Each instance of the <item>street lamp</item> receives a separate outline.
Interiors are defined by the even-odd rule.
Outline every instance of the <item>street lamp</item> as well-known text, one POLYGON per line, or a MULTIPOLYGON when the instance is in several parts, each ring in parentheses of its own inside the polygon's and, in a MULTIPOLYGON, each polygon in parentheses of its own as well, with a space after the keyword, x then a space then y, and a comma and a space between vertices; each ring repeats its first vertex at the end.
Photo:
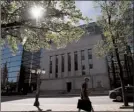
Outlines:
MULTIPOLYGON (((36 19, 36 24, 38 28, 39 25, 39 20, 45 13, 45 9, 42 7, 38 5, 33 6, 30 10, 30 14, 31 12, 32 17, 36 19)), ((38 108, 39 104, 39 100, 38 102, 39 93, 40 81, 40 74, 45 74, 45 70, 38 69, 36 70, 31 70, 31 73, 36 73, 37 75, 37 87, 36 96, 34 104, 34 106, 37 106, 38 108)), ((38 36, 38 31, 37 34, 38 36)))
POLYGON ((37 75, 37 84, 36 95, 35 99, 34 106, 38 107, 39 105, 39 99, 38 101, 39 96, 40 84, 40 78, 41 74, 45 74, 45 70, 44 69, 42 70, 40 69, 34 70, 32 68, 31 73, 36 73, 37 75))
POLYGON ((43 8, 40 6, 33 6, 30 11, 31 11, 31 13, 33 17, 34 18, 38 20, 38 18, 41 18, 44 13, 42 12, 44 12, 44 8, 43 8))

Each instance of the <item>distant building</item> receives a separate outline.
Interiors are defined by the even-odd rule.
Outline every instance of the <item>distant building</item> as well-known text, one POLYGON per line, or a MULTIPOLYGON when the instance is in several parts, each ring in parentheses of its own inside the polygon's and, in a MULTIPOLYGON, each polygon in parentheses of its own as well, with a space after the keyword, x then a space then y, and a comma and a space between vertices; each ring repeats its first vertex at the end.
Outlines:
POLYGON ((102 39, 102 36, 99 27, 95 24, 97 23, 90 23, 88 28, 87 26, 86 29, 87 30, 89 34, 84 35, 77 43, 73 42, 72 44, 68 44, 66 48, 57 49, 51 50, 45 50, 42 52, 41 67, 41 68, 46 70, 46 74, 42 76, 43 80, 42 79, 41 90, 42 92, 49 91, 57 92, 59 91, 72 92, 79 91, 84 80, 84 77, 89 77, 90 79, 89 84, 89 88, 92 89, 104 89, 108 90, 110 87, 110 85, 108 73, 106 58, 101 58, 99 59, 95 56, 93 48, 97 41, 102 39))

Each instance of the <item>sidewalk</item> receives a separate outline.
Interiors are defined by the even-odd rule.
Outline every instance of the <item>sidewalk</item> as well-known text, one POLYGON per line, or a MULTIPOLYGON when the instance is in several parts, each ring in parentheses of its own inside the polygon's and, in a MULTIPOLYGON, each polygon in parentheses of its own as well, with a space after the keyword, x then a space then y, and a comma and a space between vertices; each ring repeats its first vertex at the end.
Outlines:
MULTIPOLYGON (((8 103, 2 103, 1 106, 1 111, 38 111, 38 109, 31 104, 29 103, 21 105, 22 104, 8 103)), ((57 111, 61 111, 65 112, 66 111, 71 111, 69 112, 74 111, 78 111, 77 107, 76 106, 78 105, 70 104, 41 104, 40 107, 41 110, 42 108, 42 111, 48 111, 46 110, 57 111)), ((95 112, 98 111, 102 111, 106 112, 110 111, 115 112, 124 112, 122 111, 129 112, 133 112, 133 109, 120 109, 119 107, 123 105, 119 104, 110 104, 112 105, 106 104, 100 104, 96 105, 93 105, 93 107, 95 111, 95 112)))
MULTIPOLYGON (((40 105, 40 109, 42 109, 42 111, 50 110, 55 111, 64 111, 62 112, 69 111, 76 111, 78 112, 77 105, 79 97, 62 98, 58 98, 54 97, 56 98, 41 98, 39 99, 40 105)), ((12 98, 14 97, 11 96, 3 98, 3 102, 1 102, 1 111, 38 111, 38 109, 37 108, 33 106, 33 104, 35 100, 35 98, 27 97, 17 97, 19 96, 12 98)), ((120 112, 124 111, 129 112, 133 112, 133 110, 132 108, 128 109, 120 109, 120 108, 123 104, 124 103, 119 103, 113 102, 110 100, 108 96, 95 96, 91 97, 90 98, 92 102, 93 107, 95 111, 95 112, 99 111, 110 112, 108 111, 115 112, 120 112)), ((129 105, 133 106, 133 103, 129 103, 129 105)))

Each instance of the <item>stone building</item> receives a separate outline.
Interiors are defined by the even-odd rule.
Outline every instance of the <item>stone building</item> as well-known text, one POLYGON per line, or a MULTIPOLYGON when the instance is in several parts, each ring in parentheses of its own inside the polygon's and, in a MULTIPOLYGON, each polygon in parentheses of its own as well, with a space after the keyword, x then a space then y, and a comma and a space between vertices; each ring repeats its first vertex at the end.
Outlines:
POLYGON ((99 27, 95 24, 97 23, 90 23, 88 28, 87 26, 86 29, 89 33, 83 36, 82 37, 78 42, 74 42, 70 44, 69 44, 64 48, 57 49, 55 48, 52 50, 43 50, 41 58, 41 68, 46 70, 46 74, 42 76, 42 81, 41 86, 40 88, 42 92, 45 91, 53 91, 60 92, 58 91, 72 92, 79 91, 81 87, 82 82, 84 81, 84 77, 88 77, 90 78, 89 87, 91 89, 98 89, 102 88, 107 90, 110 88, 110 84, 109 80, 107 67, 106 58, 97 58, 94 53, 93 47, 96 43, 97 41, 102 39, 102 36, 99 27))

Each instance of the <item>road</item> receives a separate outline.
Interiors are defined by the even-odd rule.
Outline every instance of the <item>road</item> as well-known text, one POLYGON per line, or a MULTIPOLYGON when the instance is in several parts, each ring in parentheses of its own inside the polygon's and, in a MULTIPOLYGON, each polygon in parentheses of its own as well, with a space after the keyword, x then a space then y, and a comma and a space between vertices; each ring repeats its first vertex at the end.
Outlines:
MULTIPOLYGON (((63 97, 61 98, 41 98, 39 99, 40 103, 40 108, 44 110, 43 111, 47 110, 58 111, 77 111, 77 102, 79 98, 80 97, 63 97)), ((33 106, 34 98, 28 98, 30 97, 25 98, 13 97, 4 97, 2 98, 1 107, 1 111, 37 111, 37 108, 33 106)), ((125 111, 130 112, 134 109, 128 109, 122 110, 118 108, 123 105, 123 103, 115 102, 114 102, 107 96, 90 96, 90 101, 91 99, 94 109, 94 110, 99 111, 125 111)))

